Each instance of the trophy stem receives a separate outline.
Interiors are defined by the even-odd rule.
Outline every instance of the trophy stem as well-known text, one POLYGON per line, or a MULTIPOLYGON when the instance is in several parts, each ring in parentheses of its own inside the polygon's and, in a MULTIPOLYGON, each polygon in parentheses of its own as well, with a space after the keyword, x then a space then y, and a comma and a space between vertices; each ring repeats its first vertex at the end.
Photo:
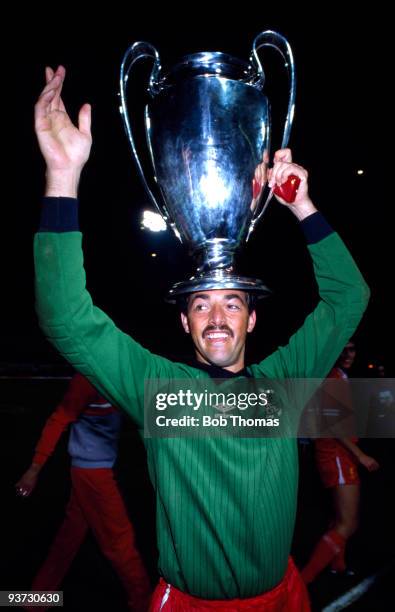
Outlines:
POLYGON ((196 271, 199 276, 217 269, 224 270, 231 272, 234 268, 234 262, 235 252, 238 246, 236 241, 230 240, 226 238, 214 238, 206 240, 206 241, 193 250, 192 254, 197 264, 197 268, 196 271))
POLYGON ((193 250, 193 256, 198 265, 196 272, 189 280, 178 282, 170 289, 165 300, 171 303, 176 303, 179 297, 188 294, 199 291, 206 291, 222 289, 234 289, 248 292, 252 292, 259 298, 266 296, 272 292, 258 279, 242 276, 237 273, 234 268, 234 258, 238 245, 236 241, 223 238, 216 238, 212 239, 208 239, 193 250))

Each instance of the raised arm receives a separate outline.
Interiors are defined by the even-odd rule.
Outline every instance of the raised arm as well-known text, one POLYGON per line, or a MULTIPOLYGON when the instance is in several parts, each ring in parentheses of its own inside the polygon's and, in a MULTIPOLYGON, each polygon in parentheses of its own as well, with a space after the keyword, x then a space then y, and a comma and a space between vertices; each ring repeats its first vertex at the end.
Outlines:
POLYGON ((44 333, 64 357, 80 372, 88 378, 95 388, 113 403, 128 412, 139 426, 143 425, 144 378, 170 377, 170 362, 152 354, 116 327, 112 320, 102 311, 94 305, 86 287, 82 248, 82 237, 78 225, 78 202, 76 198, 81 172, 89 156, 91 144, 90 125, 90 107, 86 104, 80 109, 78 127, 72 124, 61 98, 61 92, 66 70, 60 66, 55 73, 46 69, 47 83, 37 103, 35 111, 35 127, 40 148, 47 165, 46 175, 47 181, 40 228, 35 238, 36 292, 36 306, 40 325, 44 333))
POLYGON ((342 241, 316 209, 308 194, 308 176, 305 170, 292 162, 289 149, 278 152, 269 180, 270 185, 283 183, 290 174, 295 174, 302 180, 294 204, 287 204, 277 197, 300 221, 312 259, 320 297, 318 305, 306 319, 301 327, 290 339, 288 344, 280 348, 262 362, 256 366, 256 374, 278 378, 324 378, 335 362, 338 356, 358 325, 368 302, 369 290, 352 257, 342 241))

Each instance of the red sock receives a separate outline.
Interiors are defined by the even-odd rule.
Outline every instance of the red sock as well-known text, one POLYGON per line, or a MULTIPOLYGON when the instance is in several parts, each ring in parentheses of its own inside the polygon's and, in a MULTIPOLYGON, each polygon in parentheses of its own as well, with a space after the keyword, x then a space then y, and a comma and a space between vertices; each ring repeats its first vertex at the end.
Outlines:
POLYGON ((338 532, 333 529, 327 532, 318 542, 309 561, 301 573, 303 579, 306 584, 308 584, 313 581, 320 572, 344 549, 346 541, 338 532))

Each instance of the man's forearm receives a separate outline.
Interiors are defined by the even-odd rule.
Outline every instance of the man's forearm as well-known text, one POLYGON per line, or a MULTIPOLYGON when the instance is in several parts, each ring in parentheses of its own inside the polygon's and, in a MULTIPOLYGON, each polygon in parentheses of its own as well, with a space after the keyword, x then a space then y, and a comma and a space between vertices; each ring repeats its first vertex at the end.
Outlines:
POLYGON ((30 472, 33 474, 38 475, 43 467, 43 464, 45 463, 39 463, 33 460, 33 461, 29 468, 29 472, 30 472))
POLYGON ((71 422, 76 421, 81 410, 68 410, 66 406, 61 403, 52 415, 48 419, 43 429, 35 450, 35 454, 33 458, 33 464, 43 464, 51 456, 63 433, 71 422))
POLYGON ((339 443, 350 452, 352 453, 355 458, 359 461, 363 455, 363 453, 358 446, 354 443, 348 438, 336 438, 339 443))

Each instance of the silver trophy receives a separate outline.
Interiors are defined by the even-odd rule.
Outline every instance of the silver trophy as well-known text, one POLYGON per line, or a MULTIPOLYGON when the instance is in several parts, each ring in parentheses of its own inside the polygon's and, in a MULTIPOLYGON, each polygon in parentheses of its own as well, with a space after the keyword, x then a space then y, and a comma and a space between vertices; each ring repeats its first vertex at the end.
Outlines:
POLYGON ((274 47, 282 56, 288 73, 289 85, 288 107, 281 147, 287 147, 293 118, 295 98, 295 72, 292 50, 284 37, 274 31, 264 31, 255 38, 249 63, 220 52, 201 52, 187 56, 163 74, 157 50, 149 43, 137 42, 130 46, 123 59, 120 74, 121 112, 125 128, 139 173, 152 202, 180 240, 187 245, 196 265, 194 275, 188 280, 176 283, 169 292, 168 298, 174 301, 178 296, 195 291, 234 288, 263 295, 269 291, 260 280, 237 275, 234 268, 234 256, 250 235, 267 206, 272 194, 263 197, 267 181, 266 177, 270 153, 270 139, 271 131, 269 102, 264 92, 265 74, 257 52, 263 47, 274 47), (151 166, 149 178, 145 173, 136 146, 132 126, 127 107, 127 85, 130 71, 137 61, 148 57, 153 63, 148 85, 149 101, 145 107, 145 131, 151 166))

